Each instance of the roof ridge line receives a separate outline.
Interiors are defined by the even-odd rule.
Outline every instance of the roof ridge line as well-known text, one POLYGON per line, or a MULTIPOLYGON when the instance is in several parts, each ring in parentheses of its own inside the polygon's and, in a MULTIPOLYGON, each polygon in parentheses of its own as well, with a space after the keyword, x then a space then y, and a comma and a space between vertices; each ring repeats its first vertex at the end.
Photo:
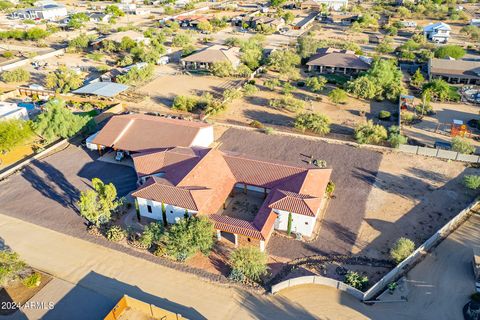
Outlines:
MULTIPOLYGON (((304 168, 296 166, 289 164, 281 164, 277 162, 269 162, 265 160, 254 159, 246 157, 243 158, 237 155, 233 155, 229 153, 223 152, 224 156, 228 156, 233 157, 239 159, 243 159, 253 161, 260 162, 268 164, 272 164, 277 165, 294 168, 299 169, 303 171, 307 171, 311 169, 309 168, 304 168)), ((278 160, 273 160, 276 161, 280 161, 278 160)))

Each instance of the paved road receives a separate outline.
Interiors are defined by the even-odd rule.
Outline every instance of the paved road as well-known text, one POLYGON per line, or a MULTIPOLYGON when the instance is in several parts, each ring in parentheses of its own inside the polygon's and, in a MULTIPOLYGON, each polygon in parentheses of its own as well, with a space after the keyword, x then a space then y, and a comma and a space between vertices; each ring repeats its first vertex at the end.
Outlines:
MULTIPOLYGON (((90 319, 86 314, 72 312, 92 308, 98 312, 108 311, 124 293, 134 297, 182 314, 191 319, 396 319, 440 320, 462 319, 461 309, 474 289, 470 263, 471 259, 470 246, 480 244, 480 216, 474 216, 437 247, 435 251, 409 273, 410 289, 409 302, 366 306, 348 295, 323 286, 302 286, 288 289, 273 297, 253 295, 243 290, 224 287, 205 282, 192 275, 171 269, 82 240, 61 234, 8 216, 0 215, 0 237, 31 265, 66 281, 49 294, 43 293, 44 299, 58 299, 57 308, 45 314, 44 319, 60 319, 68 311, 70 319, 90 319), (68 282, 76 284, 67 291, 68 282)), ((25 319, 18 315, 15 319, 25 319)))

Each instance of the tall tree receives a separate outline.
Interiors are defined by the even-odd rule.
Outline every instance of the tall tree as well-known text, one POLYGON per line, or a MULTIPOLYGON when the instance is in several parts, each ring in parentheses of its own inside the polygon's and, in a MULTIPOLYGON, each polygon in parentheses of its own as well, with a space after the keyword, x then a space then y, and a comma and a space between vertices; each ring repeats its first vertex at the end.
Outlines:
POLYGON ((15 147, 19 145, 32 136, 33 133, 29 122, 23 120, 14 119, 8 120, 0 121, 0 153, 4 153, 10 151, 15 147))
POLYGON ((46 88, 53 89, 57 92, 66 93, 70 92, 70 90, 79 88, 83 84, 83 80, 80 74, 73 70, 66 67, 66 66, 62 66, 54 71, 49 73, 46 77, 45 82, 46 88))
POLYGON ((90 119, 86 117, 75 115, 68 109, 67 109, 63 100, 54 99, 49 101, 45 106, 45 111, 38 116, 33 126, 36 133, 46 140, 51 141, 57 138, 67 138, 73 136, 85 126, 90 119))
POLYGON ((110 221, 112 211, 118 207, 119 203, 117 199, 117 192, 115 187, 112 183, 104 184, 103 181, 97 178, 92 178, 92 189, 81 192, 80 199, 77 204, 78 204, 80 211, 80 215, 88 220, 97 226, 99 226, 110 221))

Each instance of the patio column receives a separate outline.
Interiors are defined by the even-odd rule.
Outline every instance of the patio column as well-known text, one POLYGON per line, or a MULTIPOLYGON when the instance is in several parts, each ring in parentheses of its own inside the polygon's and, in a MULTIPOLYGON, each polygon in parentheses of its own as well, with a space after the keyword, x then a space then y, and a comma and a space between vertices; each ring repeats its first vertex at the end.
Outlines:
POLYGON ((234 236, 234 242, 236 248, 238 245, 238 235, 237 234, 233 234, 234 236))
POLYGON ((216 230, 216 236, 218 241, 220 241, 222 239, 221 232, 220 230, 216 230))
POLYGON ((265 242, 264 240, 260 240, 260 251, 263 252, 264 252, 265 248, 265 242))
POLYGON ((244 194, 247 194, 247 186, 248 185, 244 184, 244 194))

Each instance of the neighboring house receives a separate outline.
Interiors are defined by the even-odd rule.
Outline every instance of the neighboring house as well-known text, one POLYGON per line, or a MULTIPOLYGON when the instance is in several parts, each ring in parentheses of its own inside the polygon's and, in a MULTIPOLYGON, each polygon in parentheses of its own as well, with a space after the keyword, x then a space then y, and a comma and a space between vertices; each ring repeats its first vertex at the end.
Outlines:
POLYGON ((470 21, 470 25, 480 27, 480 19, 476 18, 477 19, 471 19, 470 21))
POLYGON ((357 74, 370 68, 370 64, 367 58, 356 55, 353 51, 330 48, 319 48, 317 53, 310 57, 309 61, 307 62, 308 70, 310 71, 322 73, 338 73, 352 75, 357 74))
POLYGON ((359 19, 359 15, 349 14, 334 14, 334 13, 329 15, 323 20, 329 23, 338 24, 348 26, 359 19))
POLYGON ((458 84, 473 84, 480 85, 480 62, 478 61, 455 60, 451 59, 442 59, 432 58, 428 64, 428 74, 429 80, 434 79, 443 79, 449 83, 458 84))
POLYGON ((171 119, 153 116, 138 114, 129 114, 127 115, 118 115, 112 117, 94 139, 92 143, 109 148, 131 152, 136 152, 169 148, 177 146, 186 147, 208 147, 214 141, 213 129, 212 125, 201 122, 171 119))
POLYGON ((448 40, 450 36, 451 28, 448 24, 441 22, 437 22, 439 23, 430 24, 424 27, 423 32, 426 38, 431 41, 439 43, 446 43, 448 40))
POLYGON ((257 30, 262 26, 266 26, 276 31, 278 31, 281 27, 285 25, 284 19, 265 16, 250 16, 242 21, 246 24, 251 28, 257 30))
POLYGON ((378 33, 370 33, 369 35, 368 33, 369 43, 372 44, 378 44, 382 42, 384 38, 384 36, 382 34, 378 33))
POLYGON ((127 37, 133 40, 138 43, 141 43, 148 44, 150 40, 143 35, 144 34, 133 30, 129 30, 127 31, 119 32, 111 34, 100 40, 102 41, 106 40, 111 41, 118 43, 120 43, 121 42, 123 38, 127 37))
POLYGON ((214 45, 201 50, 194 53, 186 57, 181 59, 182 67, 188 69, 210 69, 214 63, 221 62, 227 62, 231 64, 235 68, 239 66, 240 62, 240 53, 239 48, 235 47, 230 48, 226 46, 218 45, 214 45))
POLYGON ((202 22, 208 22, 211 18, 210 16, 200 15, 182 15, 175 18, 174 21, 178 22, 180 26, 186 28, 186 27, 190 27, 197 28, 199 23, 202 22))
POLYGON ((306 29, 311 26, 311 25, 315 20, 318 15, 318 13, 317 12, 313 12, 308 15, 300 18, 298 22, 295 23, 294 29, 298 30, 302 30, 306 29))
POLYGON ((127 90, 129 87, 123 84, 111 82, 92 82, 80 88, 73 91, 72 93, 76 94, 85 95, 99 96, 101 97, 112 98, 116 96, 122 92, 127 90))
POLYGON ((89 13, 88 16, 91 19, 89 20, 95 22, 100 23, 108 23, 112 15, 99 12, 94 12, 96 13, 89 13))
POLYGON ((14 19, 22 19, 20 20, 28 19, 34 20, 38 19, 53 20, 58 20, 64 18, 68 15, 66 7, 62 5, 54 3, 50 3, 42 6, 14 11, 10 16, 14 19))
POLYGON ((19 107, 16 103, 0 102, 0 121, 7 120, 16 119, 29 120, 27 109, 22 107, 19 107))
POLYGON ((417 22, 415 21, 400 21, 401 25, 406 28, 416 28, 417 26, 417 22))
POLYGON ((103 82, 116 82, 116 78, 120 75, 124 74, 123 70, 118 68, 114 68, 106 72, 99 77, 100 78, 99 80, 103 82))
POLYGON ((348 6, 348 0, 307 0, 301 3, 301 9, 304 10, 309 10, 322 11, 323 7, 330 10, 339 11, 343 8, 348 6))
POLYGON ((252 157, 215 149, 193 148, 177 148, 159 151, 149 151, 133 155, 133 159, 141 187, 131 195, 137 200, 140 215, 152 219, 174 223, 187 216, 208 216, 214 223, 218 239, 224 236, 233 235, 235 245, 249 244, 256 245, 263 251, 274 229, 287 231, 289 223, 292 232, 308 237, 312 236, 319 215, 327 200, 325 192, 331 175, 332 169, 317 168, 307 165, 303 166, 252 157), (248 193, 265 198, 254 218, 244 219, 224 212, 228 202, 233 201, 235 194, 248 193))

